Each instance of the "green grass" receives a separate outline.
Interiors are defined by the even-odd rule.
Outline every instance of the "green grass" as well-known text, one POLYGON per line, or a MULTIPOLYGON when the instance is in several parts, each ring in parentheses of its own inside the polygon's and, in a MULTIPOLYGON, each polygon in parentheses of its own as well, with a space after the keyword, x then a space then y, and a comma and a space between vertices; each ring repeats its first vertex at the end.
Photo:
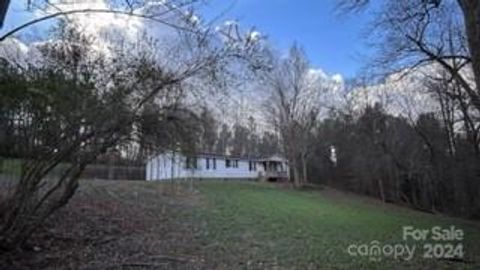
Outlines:
POLYGON ((20 159, 4 158, 0 157, 0 173, 10 175, 19 175, 21 174, 22 160, 20 159))
MULTIPOLYGON (((0 157, 0 174, 3 174, 13 176, 20 176, 22 172, 22 167, 25 160, 18 158, 6 158, 0 157)), ((70 166, 70 164, 66 162, 60 162, 52 171, 52 173, 58 172, 63 170, 69 166, 70 166)))
MULTIPOLYGON (((480 269, 480 226, 478 222, 437 215, 432 215, 380 202, 369 198, 326 189, 318 191, 300 191, 262 183, 231 181, 166 182, 84 180, 70 203, 54 215, 32 240, 30 244, 41 246, 41 251, 15 257, 20 269, 78 269, 90 265, 89 269, 128 269, 133 264, 139 269, 475 269, 480 269), (402 226, 429 228, 436 225, 446 228, 452 225, 465 231, 464 248, 466 262, 429 259, 422 258, 424 242, 409 241, 408 245, 417 245, 416 256, 409 261, 384 257, 379 261, 372 261, 367 257, 350 256, 346 251, 350 244, 369 244, 373 241, 378 241, 380 245, 404 243, 402 239, 402 226)), ((4 268, 0 252, 0 268, 4 268)))
POLYGON ((437 269, 441 268, 454 269, 473 269, 479 267, 480 226, 476 223, 454 218, 431 215, 389 205, 384 205, 355 195, 331 195, 332 191, 295 191, 258 183, 220 182, 202 182, 197 185, 203 198, 204 205, 197 212, 197 217, 203 225, 201 238, 207 254, 218 261, 219 266, 230 268, 234 265, 240 268, 320 269, 437 269), (404 243, 402 239, 402 226, 411 225, 420 228, 430 228, 437 225, 446 228, 453 225, 465 231, 465 238, 463 242, 467 263, 422 258, 423 242, 408 242, 417 246, 416 256, 410 261, 398 260, 383 257, 380 262, 371 261, 368 257, 352 257, 347 252, 347 247, 351 244, 368 244, 375 239, 382 244, 404 243))

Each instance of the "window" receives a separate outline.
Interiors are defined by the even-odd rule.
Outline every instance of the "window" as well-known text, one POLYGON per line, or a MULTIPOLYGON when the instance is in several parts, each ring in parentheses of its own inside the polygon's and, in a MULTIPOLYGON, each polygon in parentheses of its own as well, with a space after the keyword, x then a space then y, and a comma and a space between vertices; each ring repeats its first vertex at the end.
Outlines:
POLYGON ((197 158, 195 157, 187 157, 186 159, 185 168, 188 169, 197 169, 197 158))
POLYGON ((213 158, 213 169, 216 170, 216 158, 213 158))
POLYGON ((249 161, 249 170, 252 171, 256 171, 256 162, 254 161, 249 161))
POLYGON ((226 159, 225 162, 225 167, 228 168, 238 168, 239 165, 238 160, 236 160, 226 159))
POLYGON ((206 158, 206 168, 207 170, 210 169, 210 159, 208 158, 206 158))

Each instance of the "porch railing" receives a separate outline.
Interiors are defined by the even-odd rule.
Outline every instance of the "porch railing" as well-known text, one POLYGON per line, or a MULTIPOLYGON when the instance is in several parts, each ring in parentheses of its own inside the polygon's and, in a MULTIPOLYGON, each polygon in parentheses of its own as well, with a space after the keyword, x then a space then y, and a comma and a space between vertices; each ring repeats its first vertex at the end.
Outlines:
POLYGON ((288 178, 288 173, 285 171, 265 171, 267 172, 263 172, 263 176, 265 176, 267 178, 288 178))

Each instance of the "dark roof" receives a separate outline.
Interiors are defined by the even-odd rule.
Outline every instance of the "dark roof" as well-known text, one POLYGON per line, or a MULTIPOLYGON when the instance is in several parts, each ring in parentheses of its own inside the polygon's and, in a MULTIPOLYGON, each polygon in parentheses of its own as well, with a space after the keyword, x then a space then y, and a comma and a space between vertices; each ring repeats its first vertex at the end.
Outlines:
POLYGON ((229 155, 214 153, 204 152, 200 152, 196 154, 197 156, 206 157, 213 157, 235 159, 257 159, 261 158, 260 156, 250 155, 252 156, 246 155, 229 155))
POLYGON ((251 160, 266 161, 271 160, 278 161, 279 157, 278 155, 268 156, 248 155, 227 155, 215 153, 201 152, 200 152, 196 154, 196 156, 207 157, 223 158, 228 159, 234 159, 251 160))

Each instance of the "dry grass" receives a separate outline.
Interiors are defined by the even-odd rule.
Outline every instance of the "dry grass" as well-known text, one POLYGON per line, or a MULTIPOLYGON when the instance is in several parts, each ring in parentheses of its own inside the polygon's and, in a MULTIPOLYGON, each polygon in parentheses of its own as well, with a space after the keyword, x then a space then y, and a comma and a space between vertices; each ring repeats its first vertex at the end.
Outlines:
POLYGON ((79 191, 67 207, 60 211, 43 226, 29 243, 26 251, 3 254, 0 263, 0 269, 196 269, 203 268, 203 258, 196 256, 196 248, 194 244, 192 224, 186 211, 188 205, 195 201, 195 195, 186 188, 178 185, 117 181, 83 181, 79 191))

